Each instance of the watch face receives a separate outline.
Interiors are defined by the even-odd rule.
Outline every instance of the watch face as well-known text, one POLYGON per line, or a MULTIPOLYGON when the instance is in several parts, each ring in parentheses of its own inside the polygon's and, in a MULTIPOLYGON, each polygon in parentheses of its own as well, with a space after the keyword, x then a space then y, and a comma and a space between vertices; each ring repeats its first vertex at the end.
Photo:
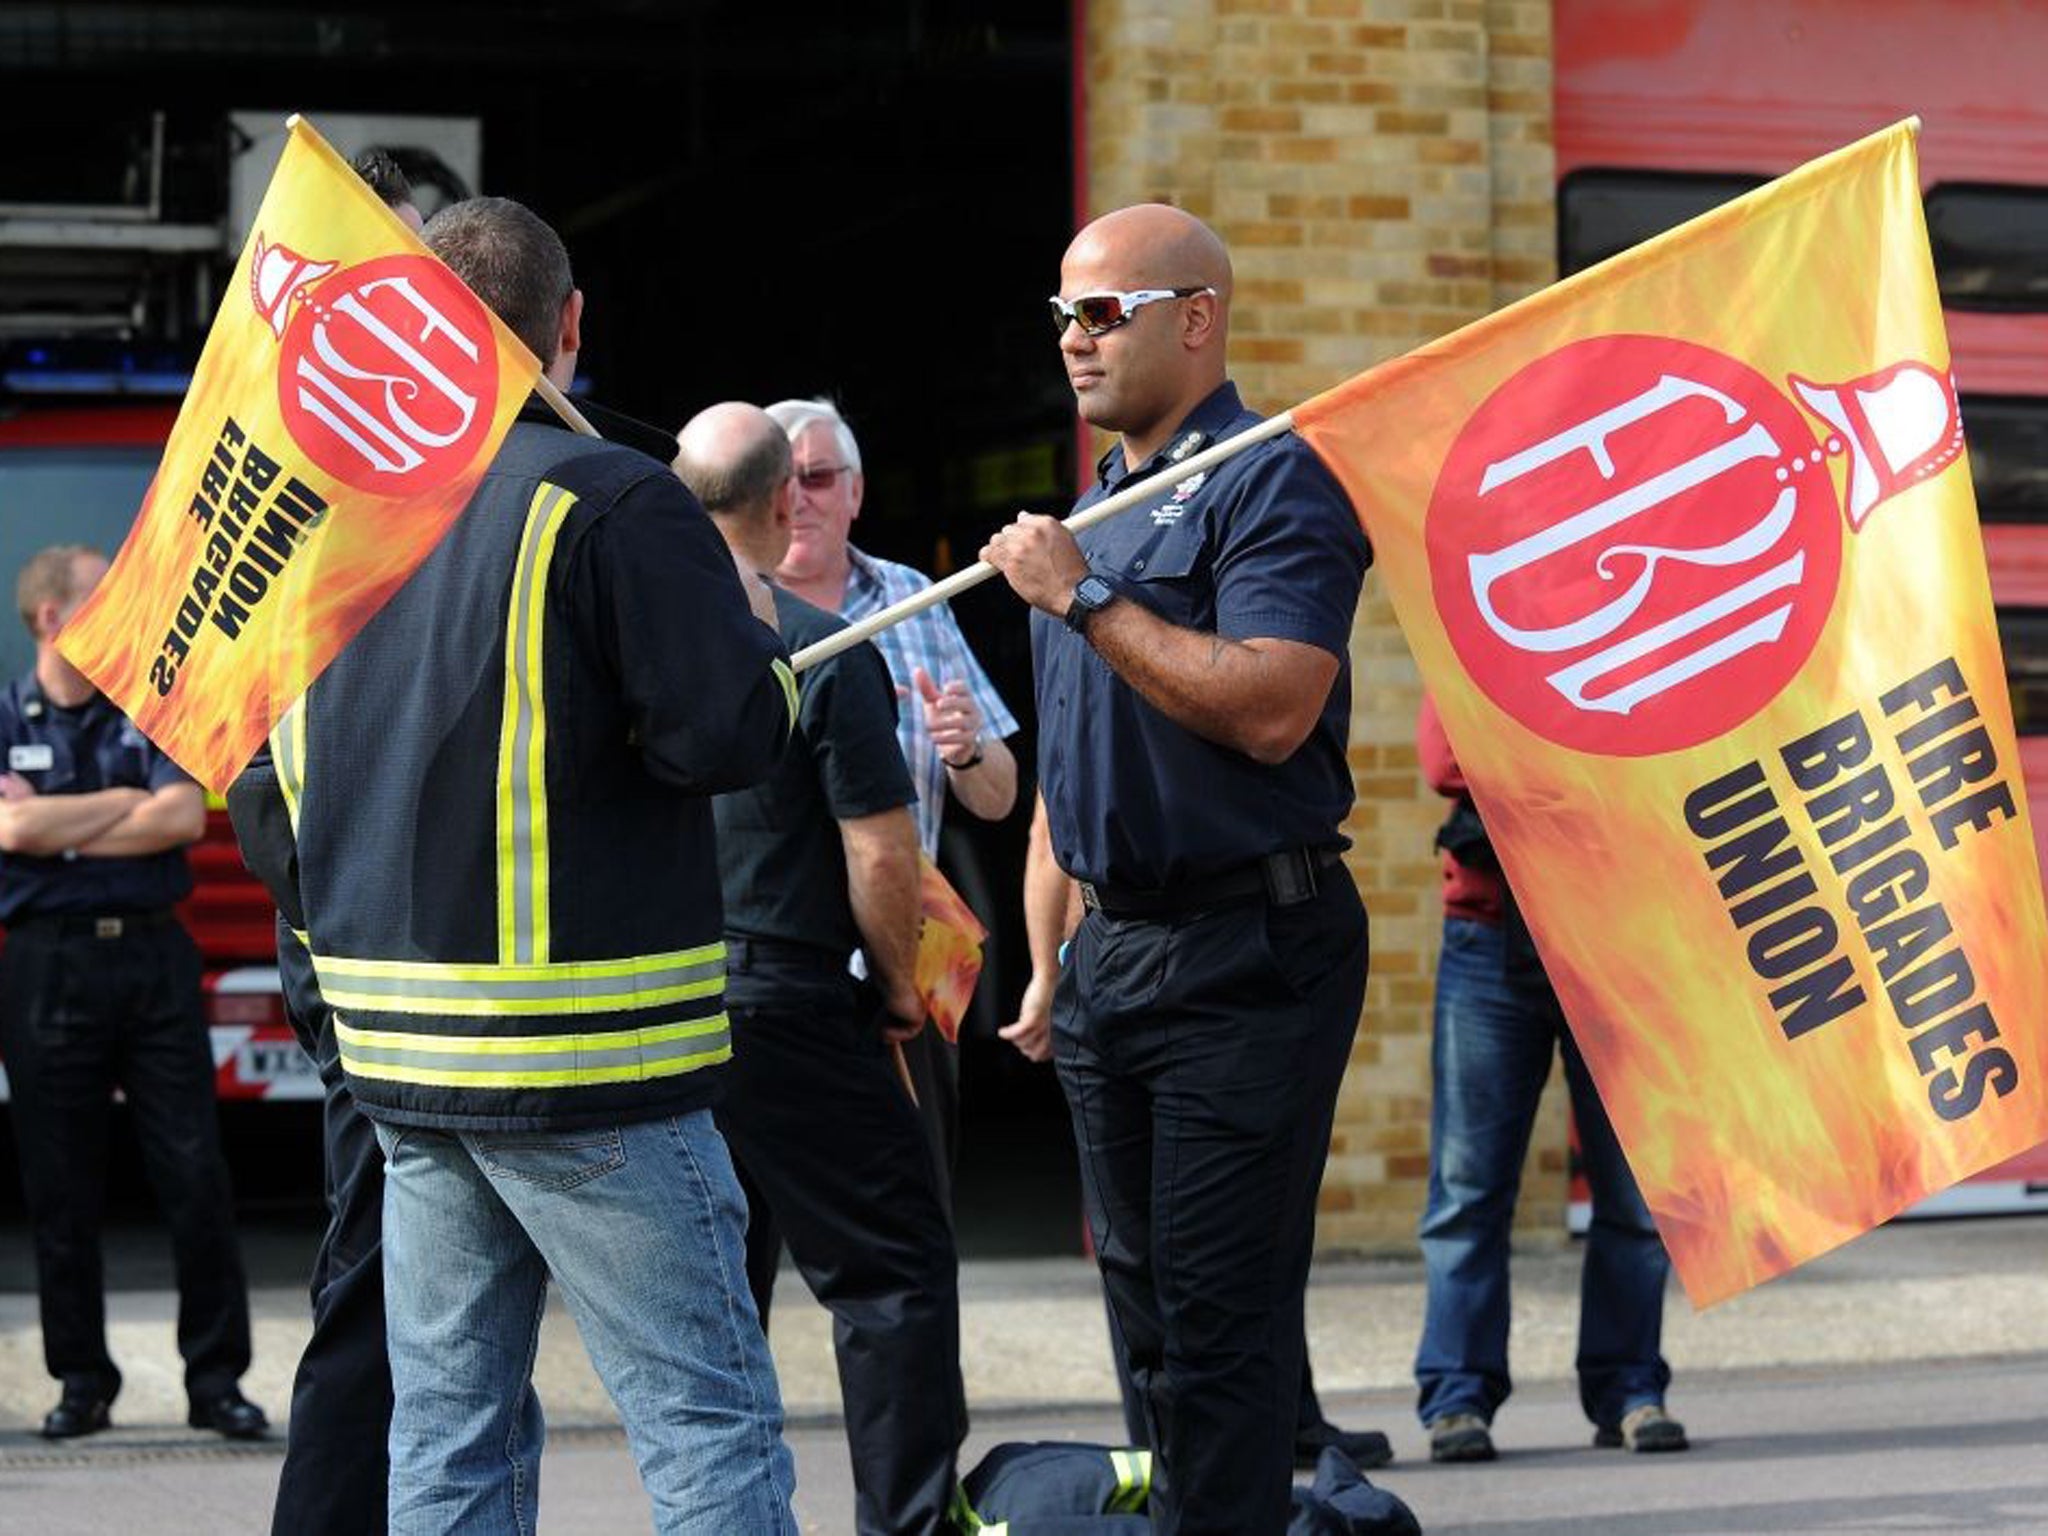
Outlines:
POLYGON ((1090 610, 1102 607, 1114 596, 1114 590, 1101 576, 1090 574, 1076 586, 1075 595, 1090 610))

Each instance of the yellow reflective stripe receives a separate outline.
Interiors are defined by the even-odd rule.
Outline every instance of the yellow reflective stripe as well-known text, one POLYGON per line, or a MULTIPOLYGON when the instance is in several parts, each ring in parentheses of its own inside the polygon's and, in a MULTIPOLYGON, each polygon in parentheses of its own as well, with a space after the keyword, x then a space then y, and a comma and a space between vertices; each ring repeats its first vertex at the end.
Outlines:
POLYGON ((335 1024, 337 1041, 349 1046, 435 1055, 495 1056, 526 1054, 538 1056, 602 1051, 632 1045, 653 1045, 728 1031, 729 1017, 722 1013, 711 1017, 658 1026, 576 1034, 550 1034, 531 1036, 459 1036, 358 1028, 337 1017, 335 1024))
POLYGON ((322 983, 322 995, 331 1005, 381 1013, 455 1017, 551 1017, 608 1014, 628 1010, 670 1006, 720 996, 725 984, 722 978, 634 992, 627 1002, 605 997, 533 998, 496 999, 488 997, 370 991, 351 988, 346 983, 322 983))
POLYGON ((963 1485, 956 1482, 949 1510, 950 1517, 965 1536, 974 1536, 988 1528, 972 1504, 963 1485))
POLYGON ((357 1029, 336 1014, 336 1035, 343 1067, 352 1076, 428 1086, 511 1088, 572 1087, 673 1077, 731 1059, 729 1020, 725 1015, 659 1027, 567 1036, 469 1038, 357 1029), (583 1059, 572 1065, 558 1064, 564 1055, 583 1059), (605 1061, 593 1059, 608 1055, 621 1059, 605 1061), (692 1041, 708 1048, 689 1050, 692 1041))
POLYGON ((305 701, 302 695, 279 719, 270 735, 273 764, 294 836, 298 833, 304 774, 306 723, 305 701))
POLYGON ((1134 1502, 1131 1507, 1134 1513, 1147 1509, 1153 1477, 1154 1460, 1152 1451, 1141 1449, 1132 1453, 1139 1470, 1139 1484, 1134 1502))
POLYGON ((562 488, 543 482, 534 494, 517 557, 507 615, 505 690, 498 764, 497 805, 497 898, 500 959, 513 963, 545 963, 549 953, 547 819, 545 765, 546 722, 542 667, 542 640, 548 570, 560 527, 577 498, 562 488))
POLYGON ((675 1005, 720 996, 725 985, 722 977, 668 987, 635 991, 626 999, 606 996, 530 997, 505 998, 377 991, 352 988, 344 982, 330 983, 322 976, 322 994, 331 1005, 372 1012, 447 1017, 550 1017, 606 1014, 675 1005))
POLYGON ((643 1081, 680 1075, 731 1060, 732 1052, 729 1042, 714 1051, 643 1066, 628 1066, 552 1071, 457 1071, 411 1068, 351 1061, 345 1052, 342 1057, 344 1069, 352 1076, 408 1083, 421 1086, 488 1088, 549 1088, 587 1086, 626 1081, 643 1081))
POLYGON ((1144 1490, 1141 1484, 1141 1474, 1135 1459, 1136 1453, 1113 1449, 1109 1454, 1118 1485, 1110 1497, 1105 1513, 1136 1513, 1143 1508, 1144 1490))
POLYGON ((792 731, 795 727, 799 714, 800 700, 797 680, 790 665, 779 658, 771 661, 771 669, 784 690, 792 731))

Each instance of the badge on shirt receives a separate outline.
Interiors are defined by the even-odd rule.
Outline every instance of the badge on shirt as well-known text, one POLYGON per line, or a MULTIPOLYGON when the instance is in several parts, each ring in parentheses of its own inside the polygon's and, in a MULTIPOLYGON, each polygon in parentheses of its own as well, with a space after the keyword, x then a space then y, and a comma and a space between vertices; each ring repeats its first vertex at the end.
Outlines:
POLYGON ((1169 526, 1178 522, 1187 505, 1206 479, 1206 471, 1194 475, 1177 483, 1170 499, 1152 510, 1151 517, 1156 526, 1169 526))
POLYGON ((1198 430, 1187 433, 1169 451, 1166 456, 1168 463, 1179 463, 1203 446, 1208 440, 1207 434, 1198 430))
POLYGON ((9 770, 16 772, 30 772, 47 771, 54 766, 53 748, 48 743, 31 743, 10 746, 8 756, 9 770))

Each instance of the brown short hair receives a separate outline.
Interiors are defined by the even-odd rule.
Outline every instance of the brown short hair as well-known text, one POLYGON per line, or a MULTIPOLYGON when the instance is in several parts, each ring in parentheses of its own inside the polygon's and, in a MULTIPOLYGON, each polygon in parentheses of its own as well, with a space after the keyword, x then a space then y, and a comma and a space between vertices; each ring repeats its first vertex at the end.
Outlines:
POLYGON ((61 608, 81 595, 76 567, 79 560, 87 557, 104 559, 103 552, 85 543, 50 546, 31 557, 22 568, 17 581, 17 607, 31 637, 36 637, 35 612, 45 602, 56 602, 61 608))
POLYGON ((421 237, 430 250, 453 270, 546 367, 558 356, 562 308, 575 287, 568 254, 558 234, 541 218, 519 202, 499 197, 478 197, 448 205, 426 223, 421 237))

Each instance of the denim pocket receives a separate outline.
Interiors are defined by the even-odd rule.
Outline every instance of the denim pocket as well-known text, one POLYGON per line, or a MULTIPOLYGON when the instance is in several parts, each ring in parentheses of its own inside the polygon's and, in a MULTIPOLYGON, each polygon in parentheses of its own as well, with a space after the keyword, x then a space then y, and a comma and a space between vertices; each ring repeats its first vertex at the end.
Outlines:
POLYGON ((625 1166, 627 1159, 620 1130, 614 1127, 557 1133, 473 1133, 471 1139, 482 1168, 492 1178, 510 1178, 551 1190, 573 1189, 625 1166))

